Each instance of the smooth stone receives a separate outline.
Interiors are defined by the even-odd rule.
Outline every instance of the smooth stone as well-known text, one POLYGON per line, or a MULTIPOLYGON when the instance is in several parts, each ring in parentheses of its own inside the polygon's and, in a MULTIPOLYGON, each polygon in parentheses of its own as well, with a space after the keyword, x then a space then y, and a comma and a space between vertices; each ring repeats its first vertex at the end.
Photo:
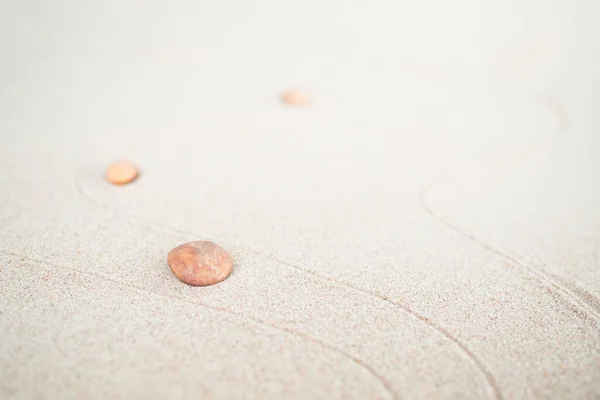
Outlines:
POLYGON ((310 99, 308 95, 298 90, 289 90, 283 93, 281 97, 282 102, 288 105, 300 107, 304 107, 310 105, 310 99))
POLYGON ((186 284, 193 286, 203 286, 215 284, 222 281, 227 278, 232 271, 233 262, 232 258, 224 249, 212 242, 208 241, 194 241, 177 246, 169 253, 167 261, 169 266, 176 277, 186 284))
POLYGON ((139 171, 135 165, 127 161, 121 160, 111 163, 107 168, 105 174, 107 180, 111 183, 117 185, 121 185, 129 183, 135 180, 139 175, 139 171))

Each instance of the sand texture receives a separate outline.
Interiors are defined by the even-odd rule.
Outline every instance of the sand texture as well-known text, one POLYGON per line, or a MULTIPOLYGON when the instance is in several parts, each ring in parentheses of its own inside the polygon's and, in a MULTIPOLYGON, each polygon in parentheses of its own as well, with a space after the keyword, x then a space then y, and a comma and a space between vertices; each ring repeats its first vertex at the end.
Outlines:
POLYGON ((55 399, 600 399, 600 24, 600 2, 591 0, 325 1, 320 0, 124 1, 0 1, 0 400, 55 399), (234 257, 233 273, 214 286, 190 287, 178 280, 167 266, 167 253, 177 245, 196 240, 212 240, 234 257), (111 185, 104 176, 108 163, 123 159, 135 163, 140 177, 126 186, 111 185), (310 96, 310 103, 300 108, 281 104, 280 93, 293 87, 310 96))

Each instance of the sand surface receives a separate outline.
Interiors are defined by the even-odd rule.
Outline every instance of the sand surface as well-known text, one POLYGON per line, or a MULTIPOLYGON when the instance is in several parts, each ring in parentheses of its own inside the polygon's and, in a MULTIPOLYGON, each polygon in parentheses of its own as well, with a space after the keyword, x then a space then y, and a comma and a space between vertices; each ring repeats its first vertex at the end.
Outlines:
POLYGON ((592 0, 325 1, 321 0, 125 1, 0 1, 0 399, 401 399, 460 398, 483 399, 598 399, 600 390, 600 2, 592 0), (216 286, 192 288, 176 280, 166 264, 167 253, 178 244, 201 239, 213 240, 234 256, 233 275, 216 286), (105 165, 122 157, 137 164, 142 174, 132 185, 118 187, 103 179, 105 165), (282 105, 278 96, 291 87, 309 93, 312 104, 301 109, 282 105))

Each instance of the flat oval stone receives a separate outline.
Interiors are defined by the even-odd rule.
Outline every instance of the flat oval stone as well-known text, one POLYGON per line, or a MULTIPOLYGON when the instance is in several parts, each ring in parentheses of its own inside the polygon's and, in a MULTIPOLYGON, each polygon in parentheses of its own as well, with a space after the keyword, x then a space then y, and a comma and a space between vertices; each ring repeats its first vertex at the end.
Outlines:
POLYGON ((121 160, 113 163, 108 166, 106 170, 106 179, 111 183, 117 185, 123 185, 129 183, 133 181, 138 177, 139 173, 138 169, 131 163, 127 161, 121 160))
POLYGON ((167 261, 170 268, 176 277, 186 284, 193 286, 203 286, 215 284, 222 281, 229 276, 232 270, 233 261, 231 256, 222 248, 214 243, 209 241, 196 241, 183 244, 175 248, 169 253, 167 261))
POLYGON ((286 104, 292 106, 301 107, 305 107, 310 104, 310 100, 309 96, 305 93, 295 89, 284 92, 281 96, 281 100, 286 104))

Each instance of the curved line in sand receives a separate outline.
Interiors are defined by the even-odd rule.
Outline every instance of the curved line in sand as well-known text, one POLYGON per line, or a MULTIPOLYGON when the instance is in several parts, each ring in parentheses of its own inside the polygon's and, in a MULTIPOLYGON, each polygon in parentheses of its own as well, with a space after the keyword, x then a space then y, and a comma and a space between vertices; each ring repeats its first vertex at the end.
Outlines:
MULTIPOLYGON (((600 310, 596 305, 600 303, 593 295, 582 289, 574 290, 557 282, 545 272, 524 261, 511 256, 478 239, 458 226, 434 211, 427 203, 427 197, 433 189, 451 177, 460 176, 460 172, 442 176, 423 187, 419 194, 419 205, 427 214, 445 226, 476 243, 485 249, 495 254, 505 260, 529 272, 545 284, 566 298, 600 322, 600 310)), ((501 163, 489 169, 490 173, 501 167, 504 167, 516 159, 525 160, 537 152, 549 146, 559 139, 568 130, 570 123, 567 113, 561 105, 553 99, 542 97, 541 101, 550 107, 553 114, 557 117, 559 125, 557 133, 545 139, 539 144, 512 155, 501 163)))
POLYGON ((409 315, 424 323, 453 343, 476 367, 483 375, 491 391, 492 396, 499 400, 503 399, 502 393, 493 375, 482 361, 460 340, 445 329, 430 319, 421 315, 399 302, 395 301, 384 295, 355 286, 345 281, 337 279, 308 270, 268 256, 263 255, 247 249, 243 249, 252 254, 258 255, 271 260, 314 276, 318 278, 328 280, 356 291, 381 300, 399 308, 409 315))
MULTIPOLYGON (((219 307, 210 305, 196 301, 192 301, 182 296, 169 296, 154 292, 128 283, 124 283, 104 275, 100 274, 82 271, 65 265, 52 263, 16 253, 0 250, 0 253, 14 258, 27 260, 31 262, 45 265, 53 268, 69 270, 79 274, 91 276, 110 282, 119 286, 137 290, 142 293, 148 293, 166 298, 204 307, 215 311, 229 314, 237 317, 241 317, 259 325, 296 336, 313 343, 340 355, 345 358, 351 361, 360 368, 365 370, 379 383, 392 399, 397 399, 384 379, 371 367, 363 361, 340 349, 334 347, 324 342, 311 337, 303 333, 288 328, 284 328, 243 314, 234 312, 224 307, 219 307)), ((243 326, 243 322, 238 324, 243 326)))
MULTIPOLYGON (((343 286, 355 291, 381 300, 399 308, 407 314, 422 322, 452 342, 463 355, 472 362, 475 366, 482 374, 490 390, 490 394, 497 400, 502 400, 503 396, 494 376, 480 359, 463 343, 456 337, 436 323, 412 310, 405 305, 392 300, 386 296, 353 285, 345 281, 336 279, 286 262, 273 257, 263 255, 255 251, 239 246, 228 246, 281 264, 291 268, 313 276, 319 279, 323 279, 343 286)), ((77 192, 93 204, 97 206, 113 212, 121 213, 145 223, 181 234, 192 236, 197 236, 196 234, 183 230, 178 229, 133 215, 122 211, 112 209, 109 205, 105 205, 86 192, 84 187, 80 184, 79 177, 81 169, 76 172, 75 183, 75 187, 77 192)), ((398 398, 393 393, 385 380, 379 378, 382 384, 386 387, 393 398, 398 398)), ((363 363, 367 369, 377 377, 379 377, 372 368, 363 363)), ((226 243, 226 241, 218 241, 226 243)))

